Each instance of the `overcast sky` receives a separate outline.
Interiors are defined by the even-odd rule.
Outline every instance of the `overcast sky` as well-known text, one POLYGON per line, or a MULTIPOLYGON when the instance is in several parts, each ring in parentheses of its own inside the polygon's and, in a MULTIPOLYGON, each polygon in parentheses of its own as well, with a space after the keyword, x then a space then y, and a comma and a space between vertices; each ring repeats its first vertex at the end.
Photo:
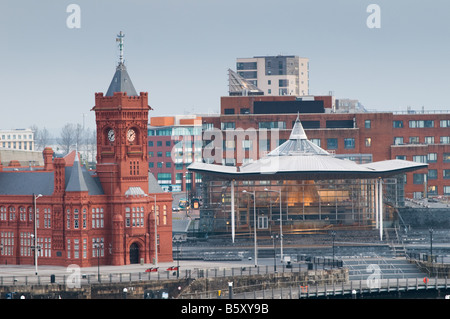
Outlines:
POLYGON ((227 68, 235 70, 236 58, 266 55, 295 55, 310 58, 310 94, 323 95, 333 90, 335 97, 357 99, 370 110, 401 111, 410 106, 414 109, 449 110, 450 38, 450 0, 417 1, 411 0, 220 0, 42 0, 38 1, 2 0, 0 4, 0 22, 1 34, 0 57, 2 64, 0 79, 0 129, 23 128, 35 125, 57 132, 66 122, 82 123, 84 118, 86 126, 93 128, 95 124, 93 111, 95 92, 106 92, 118 61, 118 50, 115 38, 119 31, 125 32, 125 63, 136 90, 149 92, 149 103, 154 109, 150 116, 196 113, 218 113, 220 106, 220 97, 227 95, 228 83, 227 68), (377 4, 380 9, 380 28, 368 28, 367 23, 369 4, 377 4), (73 12, 66 12, 69 4, 77 4, 80 9, 80 28, 69 28, 66 20, 73 12))

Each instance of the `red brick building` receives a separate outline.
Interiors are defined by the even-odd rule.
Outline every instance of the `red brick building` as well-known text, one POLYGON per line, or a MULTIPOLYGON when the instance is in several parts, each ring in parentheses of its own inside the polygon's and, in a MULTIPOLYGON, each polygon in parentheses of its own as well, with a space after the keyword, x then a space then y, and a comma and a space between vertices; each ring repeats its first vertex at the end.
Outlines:
POLYGON ((246 162, 252 161, 284 142, 288 137, 298 114, 309 139, 324 149, 341 157, 347 157, 358 162, 378 161, 396 158, 419 162, 425 162, 429 164, 428 168, 406 174, 405 196, 410 198, 434 195, 450 195, 450 113, 418 113, 396 114, 389 112, 333 113, 334 100, 332 96, 312 97, 299 99, 294 96, 230 96, 221 98, 221 114, 218 116, 202 117, 203 126, 219 128, 223 130, 223 139, 226 140, 226 129, 234 130, 239 129, 247 130, 252 128, 257 130, 266 129, 268 137, 261 142, 261 136, 256 141, 238 145, 238 140, 224 142, 224 165, 241 165, 246 162), (271 133, 273 129, 277 130, 275 145, 271 140, 271 133))
POLYGON ((148 169, 147 132, 148 113, 151 109, 148 105, 148 94, 141 92, 138 96, 124 65, 121 60, 117 68, 107 93, 96 93, 94 111, 96 116, 97 136, 97 171, 90 171, 81 164, 75 151, 64 158, 53 158, 53 151, 47 147, 43 152, 45 167, 36 168, 10 167, 0 161, 0 264, 34 264, 37 259, 39 265, 65 265, 76 264, 82 267, 97 265, 98 260, 102 265, 121 265, 134 263, 172 260, 172 197, 170 193, 163 192, 148 169), (36 257, 34 246, 39 248, 36 257))

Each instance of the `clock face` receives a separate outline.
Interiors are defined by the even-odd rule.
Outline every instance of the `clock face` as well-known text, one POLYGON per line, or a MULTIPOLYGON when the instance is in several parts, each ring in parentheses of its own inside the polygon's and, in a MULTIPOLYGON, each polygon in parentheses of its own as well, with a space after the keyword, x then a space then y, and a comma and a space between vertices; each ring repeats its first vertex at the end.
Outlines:
POLYGON ((114 142, 115 138, 115 134, 113 129, 110 129, 108 132, 108 139, 110 142, 114 142))
POLYGON ((127 133, 127 137, 128 141, 133 142, 135 140, 136 136, 136 134, 134 130, 133 129, 129 129, 127 133))

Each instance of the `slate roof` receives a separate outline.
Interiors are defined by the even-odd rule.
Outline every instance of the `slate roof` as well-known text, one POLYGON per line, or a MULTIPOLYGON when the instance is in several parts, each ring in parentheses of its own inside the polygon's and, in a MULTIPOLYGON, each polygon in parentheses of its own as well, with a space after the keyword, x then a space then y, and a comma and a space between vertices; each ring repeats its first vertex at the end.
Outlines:
POLYGON ((54 188, 54 176, 53 172, 33 171, 9 171, 0 172, 0 195, 31 195, 35 194, 52 195, 54 188))
MULTIPOLYGON (((78 156, 75 156, 74 164, 73 164, 66 186, 65 190, 68 192, 74 192, 87 191, 89 190, 87 185, 80 165, 79 158, 78 156)), ((67 176, 66 179, 67 181, 67 176)))
POLYGON ((119 63, 116 69, 116 71, 111 82, 107 92, 105 96, 113 96, 115 92, 126 92, 128 96, 136 96, 138 95, 133 85, 130 77, 128 73, 124 64, 123 63, 119 63))
POLYGON ((148 174, 148 192, 149 194, 160 193, 164 193, 164 191, 159 184, 154 176, 150 171, 148 174))

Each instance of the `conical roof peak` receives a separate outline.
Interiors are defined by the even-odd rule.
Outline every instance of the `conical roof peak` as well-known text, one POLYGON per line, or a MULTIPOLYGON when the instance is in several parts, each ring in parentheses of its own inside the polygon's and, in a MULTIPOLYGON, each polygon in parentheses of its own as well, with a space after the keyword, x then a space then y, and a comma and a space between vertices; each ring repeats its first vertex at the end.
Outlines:
POLYGON ((78 156, 78 152, 76 152, 74 162, 67 186, 66 187, 66 191, 69 192, 77 192, 88 191, 88 188, 85 180, 83 175, 81 165, 78 156))
POLYGON ((125 66, 123 62, 120 62, 116 68, 116 71, 111 82, 107 92, 105 96, 113 96, 115 92, 119 92, 126 93, 130 96, 136 96, 138 95, 134 87, 130 77, 125 66))
POLYGON ((289 140, 288 140, 269 153, 268 156, 276 156, 315 155, 330 155, 329 153, 307 139, 307 137, 300 120, 298 115, 297 118, 292 129, 289 140))
POLYGON ((297 116, 297 118, 293 126, 293 128, 290 135, 290 140, 296 139, 300 139, 307 140, 307 137, 299 118, 299 116, 297 116))

